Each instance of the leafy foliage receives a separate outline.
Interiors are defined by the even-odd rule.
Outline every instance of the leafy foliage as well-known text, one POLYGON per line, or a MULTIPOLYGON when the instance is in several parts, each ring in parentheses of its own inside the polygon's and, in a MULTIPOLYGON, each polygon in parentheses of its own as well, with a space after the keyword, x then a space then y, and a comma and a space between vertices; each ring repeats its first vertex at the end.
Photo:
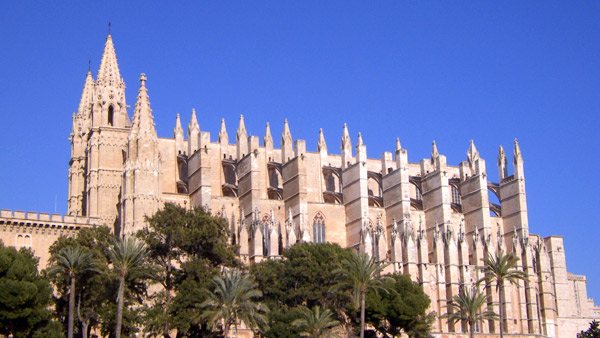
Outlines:
MULTIPOLYGON (((488 285, 496 282, 496 291, 499 292, 500 304, 504 304, 504 287, 507 282, 517 286, 519 281, 528 279, 527 274, 523 271, 518 269, 517 264, 520 259, 511 253, 506 255, 501 249, 495 255, 489 254, 483 259, 484 265, 483 269, 484 277, 477 283, 486 282, 488 285)), ((500 330, 500 337, 503 338, 504 324, 505 319, 503 305, 499 306, 500 330)))
POLYGON ((419 336, 427 335, 431 328, 431 322, 430 318, 435 315, 427 315, 426 311, 430 304, 430 300, 423 290, 421 286, 411 280, 409 275, 392 274, 389 280, 383 281, 383 286, 391 292, 378 293, 370 290, 367 294, 366 303, 366 322, 370 324, 379 332, 385 335, 389 335, 396 336, 403 332, 407 333, 410 337, 419 336))
POLYGON ((458 296, 454 296, 451 302, 451 307, 456 311, 445 314, 440 318, 446 318, 451 322, 458 323, 456 322, 465 321, 469 327, 470 336, 474 338, 474 330, 476 322, 482 320, 493 320, 498 319, 498 315, 491 310, 482 310, 483 306, 487 304, 489 296, 483 295, 477 287, 475 287, 468 289, 462 286, 458 296))
POLYGON ((5 247, 0 240, 0 334, 7 336, 11 335, 15 337, 64 337, 58 324, 51 321, 51 313, 48 307, 51 303, 52 288, 48 280, 40 275, 37 270, 38 262, 31 250, 22 248, 18 251, 11 247, 5 247))
POLYGON ((594 320, 590 323, 590 327, 585 331, 581 331, 581 332, 577 334, 577 338, 600 338, 600 322, 594 320))
POLYGON ((144 278, 143 273, 145 269, 145 260, 148 254, 144 243, 137 240, 131 237, 127 237, 122 240, 115 240, 110 248, 109 253, 113 265, 113 269, 118 276, 119 284, 117 299, 117 308, 115 328, 115 337, 120 338, 121 334, 126 282, 127 278, 135 280, 144 278))
POLYGON ((323 308, 335 309, 335 318, 346 325, 350 325, 350 319, 347 314, 354 315, 356 309, 353 304, 351 294, 346 289, 336 293, 329 292, 330 288, 336 284, 334 271, 342 267, 341 261, 350 257, 352 252, 348 249, 343 249, 339 245, 326 243, 321 244, 305 243, 298 243, 283 252, 283 260, 265 260, 251 267, 251 273, 257 282, 259 289, 263 291, 265 301, 271 310, 269 314, 269 330, 263 334, 271 338, 298 337, 301 330, 291 325, 294 320, 301 316, 297 308, 303 306, 311 308, 318 305, 323 308))
POLYGON ((222 267, 239 267, 240 263, 235 252, 235 247, 228 242, 229 236, 227 222, 223 219, 211 216, 201 208, 187 210, 176 205, 168 203, 152 217, 147 218, 148 228, 138 232, 137 237, 143 240, 148 248, 149 260, 156 268, 156 282, 162 286, 162 290, 152 296, 153 302, 145 308, 145 327, 152 333, 168 337, 172 329, 176 329, 179 336, 209 336, 207 323, 198 316, 200 304, 206 300, 206 294, 200 291, 209 288, 212 278, 218 275, 222 267))
POLYGON ((364 338, 365 327, 366 294, 368 290, 380 291, 388 292, 387 284, 383 284, 392 278, 380 275, 388 264, 377 262, 371 257, 364 253, 360 254, 353 252, 350 258, 342 260, 342 268, 333 272, 337 274, 337 284, 330 290, 335 291, 346 288, 351 289, 354 296, 355 305, 360 306, 360 337, 364 338))
POLYGON ((218 276, 214 277, 212 281, 213 286, 212 290, 204 289, 208 299, 200 305, 203 310, 202 315, 213 328, 222 323, 224 336, 227 337, 231 326, 234 325, 237 337, 237 324, 240 320, 250 329, 265 328, 267 320, 265 315, 268 311, 267 307, 255 299, 262 297, 262 292, 256 288, 250 276, 246 275, 242 275, 240 271, 225 271, 224 277, 218 276))
POLYGON ((48 274, 55 274, 62 273, 70 279, 69 294, 68 326, 67 333, 67 338, 72 338, 73 336, 74 317, 75 307, 76 281, 80 275, 89 272, 97 272, 92 255, 87 248, 78 246, 63 248, 54 258, 55 264, 48 269, 48 274))
POLYGON ((330 336, 331 328, 336 326, 340 323, 333 318, 333 313, 328 309, 321 311, 320 306, 316 306, 311 310, 302 306, 299 310, 301 317, 292 322, 292 326, 297 327, 303 331, 299 334, 304 337, 315 338, 324 338, 330 336))
MULTIPOLYGON (((61 251, 67 248, 78 247, 86 248, 92 256, 95 266, 95 271, 82 271, 78 277, 75 291, 76 297, 77 318, 82 328, 75 328, 75 335, 79 334, 83 337, 87 337, 89 331, 94 328, 100 328, 100 324, 107 321, 114 314, 107 310, 111 307, 107 306, 116 292, 115 283, 108 269, 109 258, 108 249, 113 239, 109 227, 103 227, 85 228, 80 230, 76 237, 60 237, 49 249, 50 256, 49 265, 54 266, 59 264, 58 258, 61 251)), ((55 300, 55 306, 57 315, 62 318, 66 328, 67 324, 65 318, 67 318, 70 289, 70 280, 67 275, 60 273, 54 273, 48 270, 46 272, 51 282, 56 286, 57 296, 55 300)))

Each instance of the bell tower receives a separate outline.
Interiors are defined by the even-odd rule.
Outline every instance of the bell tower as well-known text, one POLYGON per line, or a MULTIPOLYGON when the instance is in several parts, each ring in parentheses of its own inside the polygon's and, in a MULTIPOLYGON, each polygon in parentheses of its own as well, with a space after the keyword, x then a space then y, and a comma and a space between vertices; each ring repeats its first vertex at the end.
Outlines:
POLYGON ((81 206, 85 215, 100 218, 105 225, 112 226, 119 224, 119 217, 122 177, 122 173, 126 156, 127 140, 131 127, 127 111, 127 107, 125 99, 125 85, 119 70, 115 51, 111 35, 107 36, 99 72, 93 88, 88 119, 89 129, 87 136, 85 152, 86 161, 85 178, 86 189, 84 202, 81 206))

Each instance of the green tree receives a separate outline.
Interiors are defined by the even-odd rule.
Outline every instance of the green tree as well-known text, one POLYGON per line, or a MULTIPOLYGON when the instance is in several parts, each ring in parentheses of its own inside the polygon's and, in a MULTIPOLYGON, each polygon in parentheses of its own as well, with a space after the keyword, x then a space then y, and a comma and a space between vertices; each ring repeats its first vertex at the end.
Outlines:
POLYGON ((500 337, 502 338, 505 325, 504 310, 504 287, 507 282, 517 286, 519 280, 527 280, 527 274, 523 271, 518 269, 517 265, 519 258, 512 254, 506 254, 500 249, 495 255, 489 254, 487 257, 483 259, 484 265, 483 269, 484 275, 478 283, 485 282, 488 284, 496 283, 496 290, 499 294, 500 303, 499 310, 500 325, 499 326, 500 337))
POLYGON ((247 327, 253 329, 260 328, 264 328, 267 322, 265 314, 268 312, 268 308, 256 299, 262 297, 262 292, 258 290, 250 276, 246 275, 242 275, 240 271, 235 271, 224 271, 224 277, 218 276, 214 277, 212 281, 212 290, 204 289, 208 299, 200 305, 203 310, 202 317, 212 324, 213 330, 217 325, 217 323, 222 323, 224 336, 227 338, 231 325, 234 325, 236 336, 238 335, 238 321, 244 322, 247 327))
POLYGON ((321 338, 330 337, 331 329, 341 323, 334 319, 333 313, 328 308, 322 311, 318 305, 311 310, 302 306, 299 310, 301 317, 292 322, 292 326, 298 327, 302 332, 299 334, 304 337, 315 338, 321 338))
POLYGON ((139 272, 143 271, 146 257, 147 257, 147 250, 143 242, 141 242, 131 237, 127 237, 122 240, 114 241, 109 251, 113 266, 118 275, 119 281, 119 287, 117 297, 117 309, 115 329, 115 337, 120 338, 122 325, 123 311, 126 283, 126 278, 139 272))
POLYGON ((198 305, 204 301, 206 296, 201 290, 209 288, 212 278, 218 275, 222 267, 234 268, 240 266, 234 246, 229 243, 229 234, 227 222, 221 218, 212 216, 200 208, 189 210, 167 202, 164 207, 151 217, 147 218, 148 228, 138 232, 137 236, 147 244, 149 261, 157 268, 155 281, 161 285, 161 290, 152 296, 154 302, 146 307, 144 324, 147 331, 167 337, 174 328, 179 336, 208 335, 207 326, 198 315, 198 305))
POLYGON ((386 276, 381 276, 381 274, 388 264, 381 262, 377 262, 365 253, 359 254, 354 252, 349 259, 342 260, 342 268, 335 271, 338 275, 336 286, 332 288, 332 292, 345 288, 350 288, 353 292, 355 304, 360 306, 360 337, 364 338, 365 326, 365 321, 366 295, 368 290, 372 289, 376 291, 380 290, 388 292, 384 282, 392 279, 386 276))
POLYGON ((453 297, 452 301, 450 302, 453 312, 450 312, 440 317, 448 319, 448 321, 456 323, 460 321, 464 321, 468 324, 469 328, 470 337, 473 338, 475 329, 476 322, 483 320, 494 320, 499 317, 491 310, 482 311, 483 306, 487 304, 489 297, 481 293, 477 287, 474 287, 469 290, 463 287, 462 286, 458 295, 453 297))
POLYGON ((270 309, 269 316, 269 329, 263 334, 269 338, 283 338, 298 337, 300 329, 292 326, 292 322, 301 316, 297 309, 302 306, 310 308, 317 306, 324 308, 335 309, 334 318, 339 321, 348 329, 354 317, 356 313, 351 294, 347 289, 334 293, 328 291, 335 283, 335 276, 334 271, 342 267, 341 261, 351 257, 351 251, 336 244, 324 243, 320 244, 308 243, 298 243, 284 251, 280 260, 265 260, 251 267, 251 272, 259 288, 264 294, 263 299, 270 309))
MULTIPOLYGON (((84 247, 91 253, 96 264, 96 268, 100 273, 92 271, 86 271, 79 274, 76 285, 76 317, 80 324, 79 332, 74 328, 74 335, 86 338, 92 329, 97 329, 104 335, 114 336, 117 307, 115 303, 115 295, 119 292, 118 276, 109 269, 110 256, 109 251, 115 239, 109 227, 102 226, 81 229, 75 237, 61 237, 49 248, 50 256, 49 265, 57 265, 56 258, 62 250, 71 247, 84 247)), ((47 274, 51 281, 56 286, 55 311, 57 316, 62 319, 66 333, 67 329, 68 307, 70 292, 70 279, 63 274, 47 274)), ((130 309, 124 308, 122 331, 125 335, 132 335, 140 323, 139 316, 136 309, 130 309)), ((141 302, 141 296, 145 291, 145 284, 129 278, 125 298, 125 302, 141 302)))
POLYGON ((373 326, 376 330, 385 335, 398 336, 401 332, 405 332, 411 336, 417 335, 416 331, 425 331, 420 335, 426 335, 431 323, 427 320, 432 316, 427 316, 426 312, 430 304, 430 300, 420 285, 412 281, 408 275, 392 274, 389 279, 383 283, 384 287, 391 292, 385 293, 377 293, 372 290, 367 293, 366 305, 367 309, 366 314, 366 322, 373 326))
POLYGON ((38 260, 29 249, 20 249, 18 252, 15 248, 7 247, 0 241, 0 335, 18 337, 64 337, 60 329, 60 325, 51 320, 51 312, 48 308, 51 303, 52 288, 48 280, 38 273, 38 260))
POLYGON ((581 331, 581 332, 577 334, 577 338, 600 338, 600 322, 593 320, 590 324, 590 325, 589 329, 585 331, 581 331))
POLYGON ((53 274, 61 273, 68 277, 70 281, 69 294, 69 301, 68 324, 67 337, 72 338, 73 336, 75 305, 76 281, 80 274, 92 271, 99 271, 94 267, 96 266, 91 253, 85 248, 77 246, 64 248, 53 259, 56 263, 49 268, 48 273, 53 274))

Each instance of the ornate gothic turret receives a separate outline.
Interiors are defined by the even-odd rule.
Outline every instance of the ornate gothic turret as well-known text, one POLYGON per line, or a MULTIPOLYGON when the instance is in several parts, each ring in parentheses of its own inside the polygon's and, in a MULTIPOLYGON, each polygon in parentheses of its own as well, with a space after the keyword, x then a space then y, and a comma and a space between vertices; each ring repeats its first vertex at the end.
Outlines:
POLYGON ((352 164, 352 147, 347 125, 348 124, 344 123, 343 130, 343 134, 341 140, 341 149, 342 165, 342 169, 344 169, 348 167, 348 166, 352 164))
POLYGON ((146 79, 145 73, 140 76, 140 87, 134 112, 131 132, 128 138, 128 156, 125 166, 123 177, 124 200, 123 205, 123 219, 121 234, 131 234, 143 228, 145 224, 144 217, 152 215, 157 211, 161 204, 162 184, 162 175, 157 136, 148 98, 147 90, 145 85, 146 79))
POLYGON ((294 157, 293 150, 293 144, 292 137, 287 119, 284 120, 284 125, 282 134, 281 139, 282 159, 282 163, 285 163, 294 157))
POLYGON ((498 163, 499 181, 502 182, 507 176, 508 178, 507 160, 505 152, 502 146, 500 144, 498 158, 498 163))
POLYGON ((199 149, 199 140, 200 130, 196 115, 195 109, 192 109, 191 119, 188 128, 187 132, 188 138, 188 155, 191 156, 195 151, 199 149))
POLYGON ((175 140, 175 146, 176 154, 182 154, 185 152, 184 147, 184 132, 181 123, 180 115, 178 113, 176 116, 176 121, 175 126, 173 132, 173 137, 175 140))
POLYGON ((91 117, 92 105, 94 86, 94 81, 91 73, 88 69, 80 102, 77 113, 73 115, 73 124, 72 131, 70 135, 71 147, 71 156, 69 172, 69 188, 68 211, 68 215, 78 215, 80 216, 85 214, 86 181, 86 174, 85 170, 86 164, 86 136, 89 132, 91 125, 90 121, 91 117))
POLYGON ((263 146, 268 149, 271 149, 272 151, 273 145, 273 139, 272 137, 269 123, 268 122, 266 123, 265 134, 263 140, 263 146))
POLYGON ((93 127, 109 126, 122 128, 130 125, 126 111, 127 106, 125 100, 125 84, 120 74, 115 51, 111 35, 107 35, 106 42, 96 83, 94 96, 95 100, 92 115, 92 123, 93 127))
POLYGON ((125 84, 120 75, 112 37, 108 34, 98 75, 93 92, 89 121, 90 131, 87 138, 86 197, 82 204, 82 210, 85 209, 85 216, 100 217, 103 223, 109 226, 115 226, 120 224, 119 215, 123 165, 124 157, 130 125, 125 98, 125 84))
POLYGON ((220 130, 218 136, 218 142, 223 145, 225 145, 229 144, 228 135, 226 128, 225 121, 225 120, 223 117, 221 120, 221 125, 220 130))
POLYGON ((238 161, 245 156, 248 152, 248 138, 243 115, 240 115, 239 124, 236 135, 237 153, 237 157, 238 161))

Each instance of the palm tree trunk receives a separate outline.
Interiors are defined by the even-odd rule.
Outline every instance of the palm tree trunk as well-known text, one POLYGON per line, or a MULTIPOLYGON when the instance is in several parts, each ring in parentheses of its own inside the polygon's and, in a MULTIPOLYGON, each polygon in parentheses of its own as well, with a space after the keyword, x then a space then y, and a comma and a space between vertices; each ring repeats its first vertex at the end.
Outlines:
POLYGON ((90 321, 89 317, 84 320, 81 316, 80 310, 81 302, 81 292, 78 297, 77 312, 78 319, 81 323, 81 332, 82 338, 87 338, 88 336, 88 329, 90 322, 90 321))
POLYGON ((469 332, 470 338, 474 338, 474 324, 469 324, 469 332))
POLYGON ((121 334, 122 319, 124 298, 125 276, 122 272, 119 278, 118 300, 117 307, 117 313, 115 333, 115 338, 120 338, 121 334))
POLYGON ((361 325, 360 338, 364 338, 365 326, 365 319, 366 295, 366 288, 362 286, 361 291, 361 325))
POLYGON ((68 338, 72 338, 73 336, 74 321, 75 299, 75 275, 71 276, 70 285, 69 303, 68 322, 68 338))
POLYGON ((504 303, 503 299, 504 293, 504 287, 503 282, 499 282, 499 303, 500 301, 499 307, 500 327, 500 338, 503 338, 504 321, 504 317, 503 304, 504 303))

